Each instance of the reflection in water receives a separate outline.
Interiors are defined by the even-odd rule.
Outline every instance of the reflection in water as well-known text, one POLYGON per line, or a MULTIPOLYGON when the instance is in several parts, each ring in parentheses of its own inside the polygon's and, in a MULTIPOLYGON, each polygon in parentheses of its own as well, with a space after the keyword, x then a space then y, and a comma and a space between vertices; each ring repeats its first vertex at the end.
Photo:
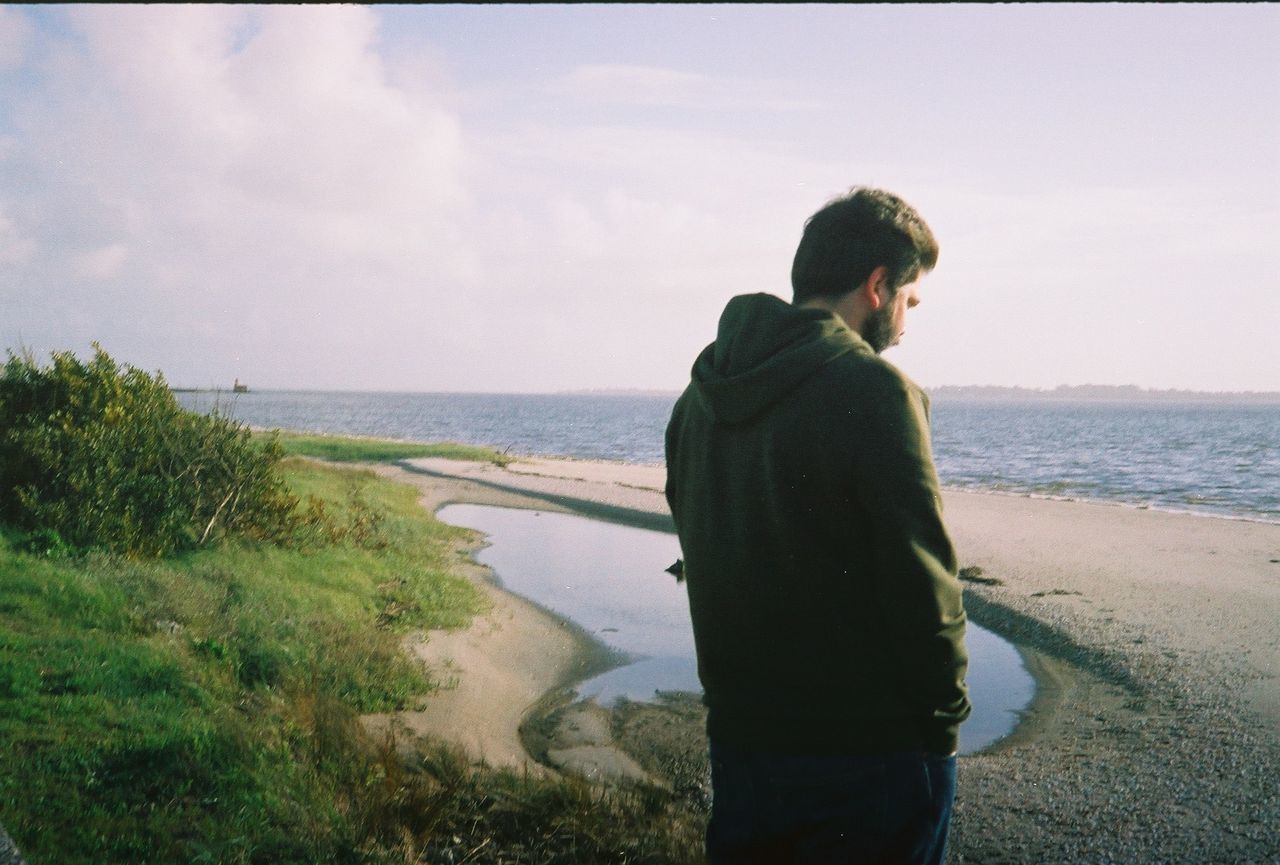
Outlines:
MULTIPOLYGON (((489 536, 490 544, 476 558, 496 572, 504 587, 570 619, 633 661, 577 685, 578 693, 606 705, 622 697, 640 701, 653 699, 656 690, 700 692, 685 589, 663 570, 680 556, 676 536, 558 513, 458 504, 445 506, 438 514, 445 522, 478 530, 489 536)), ((1034 693, 1034 684, 1013 644, 971 623, 966 637, 971 658, 968 679, 975 714, 961 727, 961 752, 974 752, 1009 734, 1034 693)))

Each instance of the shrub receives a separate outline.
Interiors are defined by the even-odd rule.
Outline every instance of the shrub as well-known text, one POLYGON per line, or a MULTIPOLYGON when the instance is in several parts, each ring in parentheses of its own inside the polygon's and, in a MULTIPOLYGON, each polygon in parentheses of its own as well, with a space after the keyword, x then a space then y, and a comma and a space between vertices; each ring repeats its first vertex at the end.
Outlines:
POLYGON ((230 535, 275 540, 287 537, 294 527, 297 499, 287 491, 278 467, 284 453, 275 438, 254 439, 247 428, 220 414, 200 415, 180 408, 160 373, 153 376, 130 366, 121 367, 96 344, 94 358, 86 364, 69 352, 53 353, 51 366, 41 367, 29 353, 10 353, 0 376, 0 520, 78 549, 98 548, 134 556, 160 556, 230 535))

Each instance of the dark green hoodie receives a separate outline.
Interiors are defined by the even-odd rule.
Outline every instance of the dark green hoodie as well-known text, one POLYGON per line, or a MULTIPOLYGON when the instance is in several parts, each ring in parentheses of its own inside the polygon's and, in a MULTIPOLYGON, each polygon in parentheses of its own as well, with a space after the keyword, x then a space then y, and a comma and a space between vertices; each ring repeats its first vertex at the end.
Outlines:
POLYGON ((783 752, 870 753, 902 750, 955 751, 959 723, 967 717, 965 621, 954 551, 943 525, 938 485, 928 438, 927 400, 923 392, 829 312, 796 308, 769 294, 735 296, 723 311, 716 340, 694 362, 692 382, 675 406, 667 431, 667 496, 680 537, 710 736, 740 746, 783 752))

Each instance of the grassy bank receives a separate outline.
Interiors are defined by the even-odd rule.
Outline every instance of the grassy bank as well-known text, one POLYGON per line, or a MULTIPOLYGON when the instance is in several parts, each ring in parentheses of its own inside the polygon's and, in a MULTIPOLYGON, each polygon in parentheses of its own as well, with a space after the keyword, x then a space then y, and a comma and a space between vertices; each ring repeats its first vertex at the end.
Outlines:
POLYGON ((451 543, 460 533, 423 515, 412 491, 360 474, 294 463, 285 468, 292 489, 315 497, 296 549, 240 542, 151 563, 97 554, 74 558, 33 557, 0 542, 0 787, 0 819, 34 862, 173 861, 321 861, 349 854, 361 839, 351 804, 369 782, 348 753, 356 712, 400 708, 431 688, 429 674, 410 661, 399 644, 407 628, 460 626, 479 608, 475 588, 447 572, 451 543))
POLYGON ((448 442, 430 444, 371 438, 325 435, 282 431, 276 435, 286 453, 336 462, 381 462, 423 457, 438 457, 485 462, 504 465, 511 461, 510 457, 488 448, 448 442))
MULTIPOLYGON (((28 554, 15 549, 18 532, 0 532, 0 763, 0 820, 32 863, 279 863, 448 861, 495 862, 694 862, 699 830, 667 795, 653 792, 606 793, 573 780, 541 781, 471 767, 443 746, 428 746, 407 763, 396 756, 393 743, 369 741, 360 730, 358 713, 399 709, 430 698, 431 673, 411 661, 401 642, 412 629, 461 626, 480 608, 480 596, 469 583, 449 572, 462 531, 440 523, 416 504, 416 491, 360 472, 293 458, 284 464, 289 490, 303 498, 305 515, 291 545, 239 541, 150 562, 96 553, 73 557, 28 554)), ((367 460, 368 444, 354 440, 348 450, 367 460)))

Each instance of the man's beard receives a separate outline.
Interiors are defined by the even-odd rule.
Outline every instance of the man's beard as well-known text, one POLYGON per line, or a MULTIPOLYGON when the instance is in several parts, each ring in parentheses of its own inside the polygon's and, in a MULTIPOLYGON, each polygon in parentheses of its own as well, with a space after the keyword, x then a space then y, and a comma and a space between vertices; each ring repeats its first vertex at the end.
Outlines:
POLYGON ((892 305, 887 303, 871 313, 864 321, 859 333, 878 355, 895 343, 897 336, 892 318, 892 305))

